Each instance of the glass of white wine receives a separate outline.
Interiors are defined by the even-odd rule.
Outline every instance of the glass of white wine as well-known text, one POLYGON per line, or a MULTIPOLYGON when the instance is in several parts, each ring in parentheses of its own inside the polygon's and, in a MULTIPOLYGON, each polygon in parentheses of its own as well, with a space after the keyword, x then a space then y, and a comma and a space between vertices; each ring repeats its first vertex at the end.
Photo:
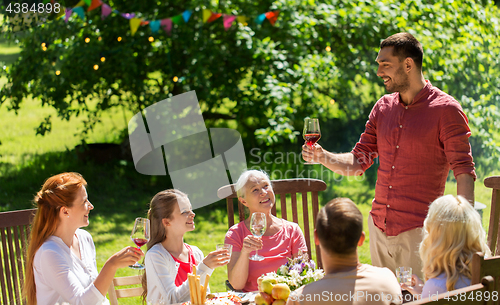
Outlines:
MULTIPOLYGON (((254 236, 258 237, 262 237, 264 234, 266 230, 266 216, 265 214, 260 212, 252 213, 250 225, 251 232, 254 236)), ((254 255, 250 257, 250 260, 256 261, 260 261, 265 260, 263 256, 258 255, 257 250, 256 251, 254 255)))

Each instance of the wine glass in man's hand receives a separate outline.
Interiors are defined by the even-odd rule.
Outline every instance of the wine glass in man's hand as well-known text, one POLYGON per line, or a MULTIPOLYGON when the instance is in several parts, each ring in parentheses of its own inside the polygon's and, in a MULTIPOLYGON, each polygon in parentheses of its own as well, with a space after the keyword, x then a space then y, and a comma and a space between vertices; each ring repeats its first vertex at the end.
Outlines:
MULTIPOLYGON (((306 118, 304 122, 304 124, 303 137, 306 142, 306 145, 312 148, 316 142, 320 139, 321 135, 321 133, 318 119, 314 118, 306 118)), ((307 162, 303 164, 318 164, 320 163, 314 162, 307 162)))

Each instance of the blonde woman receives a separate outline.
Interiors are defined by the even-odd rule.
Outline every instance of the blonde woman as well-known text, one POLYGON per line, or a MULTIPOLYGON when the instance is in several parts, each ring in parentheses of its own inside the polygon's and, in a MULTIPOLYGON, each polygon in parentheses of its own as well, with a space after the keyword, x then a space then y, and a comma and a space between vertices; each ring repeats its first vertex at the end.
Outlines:
POLYGON ((474 252, 483 252, 488 257, 491 253, 485 242, 486 235, 481 223, 480 216, 466 199, 460 196, 446 195, 437 199, 430 205, 427 217, 424 222, 424 236, 420 246, 420 253, 423 263, 423 272, 426 280, 425 285, 415 274, 413 277, 414 287, 402 286, 413 294, 421 294, 423 298, 428 298, 433 295, 469 286, 471 281, 471 273, 470 266, 474 252))
POLYGON ((27 254, 27 264, 25 282, 23 289, 23 294, 27 299, 29 305, 42 305, 68 302, 73 305, 86 305, 109 304, 105 296, 117 269, 131 265, 138 261, 143 255, 142 251, 131 247, 126 247, 109 258, 104 265, 100 273, 97 272, 95 247, 91 235, 79 228, 89 226, 89 213, 94 207, 89 201, 86 189, 87 183, 79 173, 68 172, 48 178, 34 200, 38 208, 31 228, 30 239, 27 254))

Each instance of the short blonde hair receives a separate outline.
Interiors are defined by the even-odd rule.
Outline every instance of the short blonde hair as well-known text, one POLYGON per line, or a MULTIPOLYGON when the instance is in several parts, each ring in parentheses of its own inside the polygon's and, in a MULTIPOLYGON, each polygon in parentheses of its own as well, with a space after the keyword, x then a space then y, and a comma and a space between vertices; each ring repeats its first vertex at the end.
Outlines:
POLYGON ((446 273, 446 286, 448 291, 454 290, 456 283, 461 275, 471 278, 470 266, 474 252, 483 252, 488 257, 491 253, 486 243, 486 234, 482 226, 480 217, 478 213, 466 199, 460 196, 446 195, 437 199, 430 205, 427 217, 424 222, 424 236, 420 246, 420 253, 423 263, 423 270, 426 280, 430 278, 435 278, 442 273, 446 273))
POLYGON ((261 170, 248 170, 244 172, 243 172, 238 179, 235 185, 236 193, 237 191, 237 196, 240 197, 244 198, 246 189, 245 187, 248 181, 251 177, 257 177, 262 178, 268 181, 271 186, 271 182, 269 177, 267 173, 261 170))

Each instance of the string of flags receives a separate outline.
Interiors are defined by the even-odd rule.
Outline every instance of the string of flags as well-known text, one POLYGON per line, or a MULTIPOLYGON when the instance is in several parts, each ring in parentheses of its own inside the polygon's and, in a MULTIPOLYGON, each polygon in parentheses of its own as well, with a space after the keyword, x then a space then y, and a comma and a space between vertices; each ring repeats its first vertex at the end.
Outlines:
MULTIPOLYGON (((144 26, 148 25, 153 33, 158 33, 161 27, 168 35, 171 35, 172 25, 175 24, 179 25, 183 23, 187 23, 191 17, 193 12, 191 10, 187 10, 175 16, 158 20, 148 20, 139 17, 134 13, 122 13, 100 0, 82 0, 71 8, 66 8, 60 13, 58 17, 63 17, 66 23, 73 14, 77 14, 80 19, 85 20, 85 12, 84 5, 88 5, 87 12, 101 7, 101 17, 104 21, 112 12, 119 15, 124 18, 129 20, 132 35, 134 35, 140 26, 144 26)), ((226 31, 233 25, 235 21, 242 24, 247 25, 248 17, 217 13, 207 9, 202 9, 202 17, 203 23, 211 23, 222 17, 224 27, 226 31)), ((280 12, 278 11, 271 11, 258 15, 253 21, 260 25, 267 19, 274 26, 280 12)), ((51 0, 44 0, 45 3, 51 0)))

